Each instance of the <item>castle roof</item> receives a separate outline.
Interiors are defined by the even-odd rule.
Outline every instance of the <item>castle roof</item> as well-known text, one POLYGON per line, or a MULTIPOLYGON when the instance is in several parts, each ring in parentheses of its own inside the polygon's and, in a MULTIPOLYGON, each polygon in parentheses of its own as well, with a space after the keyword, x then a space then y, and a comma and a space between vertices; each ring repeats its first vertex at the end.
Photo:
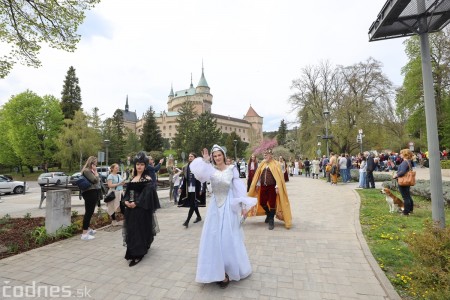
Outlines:
POLYGON ((175 92, 174 97, 188 96, 195 95, 196 93, 196 89, 193 87, 191 87, 191 88, 183 90, 177 91, 175 92))
POLYGON ((246 117, 260 117, 252 107, 251 104, 247 112, 246 117))
POLYGON ((243 119, 236 118, 228 116, 221 115, 217 114, 211 113, 211 116, 214 118, 218 119, 234 121, 235 122, 248 124, 249 122, 243 119))
POLYGON ((124 121, 133 122, 137 122, 138 120, 136 113, 137 112, 133 112, 126 110, 121 110, 123 114, 123 119, 124 121))

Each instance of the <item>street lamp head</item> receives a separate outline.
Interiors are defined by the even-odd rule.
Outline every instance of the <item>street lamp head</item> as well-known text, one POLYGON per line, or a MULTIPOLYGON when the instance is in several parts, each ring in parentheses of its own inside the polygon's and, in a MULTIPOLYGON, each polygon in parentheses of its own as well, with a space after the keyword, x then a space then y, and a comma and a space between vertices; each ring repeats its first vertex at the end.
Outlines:
POLYGON ((323 112, 324 117, 327 118, 330 113, 326 108, 323 112))
POLYGON ((110 140, 105 139, 104 142, 107 146, 110 142, 110 140))

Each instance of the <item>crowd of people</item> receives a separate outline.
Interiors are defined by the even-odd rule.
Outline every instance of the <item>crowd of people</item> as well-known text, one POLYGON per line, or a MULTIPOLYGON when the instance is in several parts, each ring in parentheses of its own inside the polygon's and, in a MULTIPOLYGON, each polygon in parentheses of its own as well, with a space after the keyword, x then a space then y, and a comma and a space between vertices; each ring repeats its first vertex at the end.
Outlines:
MULTIPOLYGON (((188 230, 192 215, 196 215, 193 223, 203 222, 198 254, 196 280, 200 283, 215 283, 225 289, 231 281, 238 281, 249 276, 252 270, 245 244, 242 225, 248 217, 265 216, 264 222, 269 230, 275 229, 275 219, 281 221, 286 229, 292 228, 292 217, 286 184, 291 176, 302 176, 314 179, 323 177, 332 185, 337 185, 339 176, 344 184, 351 181, 351 169, 359 169, 359 188, 375 188, 373 171, 398 170, 394 178, 404 176, 422 157, 404 148, 398 155, 393 153, 377 155, 367 152, 352 156, 345 153, 339 154, 331 152, 329 157, 302 158, 287 161, 280 155, 277 161, 271 148, 266 150, 260 162, 254 154, 246 161, 235 162, 227 158, 226 150, 218 145, 214 145, 210 151, 203 149, 199 158, 195 152, 189 153, 188 163, 179 169, 171 156, 166 164, 170 184, 169 197, 174 204, 189 209, 186 219, 182 225, 188 230), (199 207, 207 206, 206 218, 202 218, 199 207), (243 171, 247 180, 241 179, 243 171), (209 200, 206 206, 208 194, 209 200)), ((156 175, 165 159, 161 159, 156 166, 152 157, 141 151, 133 158, 133 167, 126 179, 121 176, 118 163, 112 164, 107 179, 108 193, 113 192, 116 196, 106 204, 113 226, 122 226, 123 236, 123 244, 126 248, 125 257, 131 267, 139 263, 147 253, 159 229, 156 212, 160 207, 157 191, 156 175), (117 221, 118 213, 123 215, 124 221, 117 221)), ((102 184, 97 169, 97 157, 88 157, 81 173, 91 182, 91 186, 81 192, 85 201, 82 240, 94 240, 96 231, 88 226, 97 202, 103 197, 102 184)), ((414 204, 408 187, 399 187, 400 192, 405 203, 404 216, 413 212, 414 204)))

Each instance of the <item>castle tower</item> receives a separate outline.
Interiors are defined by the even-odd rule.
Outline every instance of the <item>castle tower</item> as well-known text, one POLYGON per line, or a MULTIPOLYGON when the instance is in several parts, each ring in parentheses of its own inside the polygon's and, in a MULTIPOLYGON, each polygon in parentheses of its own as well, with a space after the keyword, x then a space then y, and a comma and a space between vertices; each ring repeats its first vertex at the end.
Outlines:
POLYGON ((252 107, 251 104, 250 106, 245 116, 244 115, 244 120, 248 121, 251 125, 252 129, 252 133, 249 137, 250 141, 250 144, 255 144, 260 142, 263 138, 263 117, 259 116, 256 112, 252 107))
POLYGON ((196 94, 197 94, 202 98, 203 102, 203 112, 207 112, 205 111, 211 112, 212 100, 212 96, 210 93, 210 89, 204 75, 204 71, 203 62, 202 63, 202 72, 201 77, 198 84, 196 88, 196 94))

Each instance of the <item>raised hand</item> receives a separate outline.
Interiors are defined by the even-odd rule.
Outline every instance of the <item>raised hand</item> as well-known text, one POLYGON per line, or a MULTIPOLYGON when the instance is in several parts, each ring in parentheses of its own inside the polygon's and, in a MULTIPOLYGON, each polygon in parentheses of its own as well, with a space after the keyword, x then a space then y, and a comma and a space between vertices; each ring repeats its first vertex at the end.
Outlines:
POLYGON ((209 154, 208 149, 204 148, 202 151, 202 155, 204 159, 205 160, 209 160, 210 158, 209 154))

